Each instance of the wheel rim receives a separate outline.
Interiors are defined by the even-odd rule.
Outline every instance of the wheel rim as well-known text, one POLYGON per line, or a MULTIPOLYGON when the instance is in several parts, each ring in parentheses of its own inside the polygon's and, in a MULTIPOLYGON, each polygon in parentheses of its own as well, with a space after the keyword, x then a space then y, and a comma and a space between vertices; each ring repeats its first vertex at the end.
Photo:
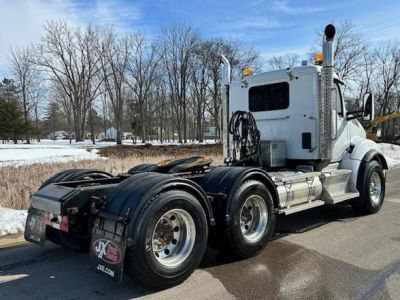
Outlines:
POLYGON ((175 267, 185 261, 190 254, 193 248, 196 236, 196 231, 193 219, 189 213, 181 209, 174 209, 165 213, 158 221, 152 236, 152 248, 153 254, 159 263, 166 267, 175 267))
POLYGON ((242 234, 246 240, 254 243, 258 241, 262 238, 267 227, 268 217, 268 211, 267 206, 264 199, 260 196, 256 195, 252 195, 246 200, 241 209, 240 220, 240 225, 242 234))
POLYGON ((382 188, 382 184, 381 179, 379 175, 376 171, 374 171, 371 176, 370 181, 370 195, 371 199, 374 204, 379 205, 381 201, 382 188))

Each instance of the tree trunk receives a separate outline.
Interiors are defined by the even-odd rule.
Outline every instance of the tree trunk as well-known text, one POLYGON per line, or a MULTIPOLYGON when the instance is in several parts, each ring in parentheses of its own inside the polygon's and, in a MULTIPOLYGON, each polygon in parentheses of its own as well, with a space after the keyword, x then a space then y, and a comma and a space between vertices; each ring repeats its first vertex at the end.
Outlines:
POLYGON ((122 144, 121 129, 121 121, 119 117, 116 121, 117 137, 117 144, 120 145, 122 144))
POLYGON ((36 105, 35 108, 35 114, 36 124, 37 138, 39 143, 41 141, 40 134, 39 121, 38 114, 38 110, 36 105))
POLYGON ((91 108, 89 111, 89 123, 91 135, 92 144, 95 145, 96 143, 95 135, 94 131, 93 120, 93 113, 91 108))
POLYGON ((183 103, 183 124, 184 128, 183 126, 184 134, 184 142, 186 145, 187 141, 187 123, 186 106, 186 98, 183 103))
POLYGON ((141 135, 142 143, 145 143, 146 139, 145 134, 146 133, 145 128, 145 118, 144 113, 145 115, 144 109, 144 105, 143 101, 139 101, 140 113, 141 131, 141 135))

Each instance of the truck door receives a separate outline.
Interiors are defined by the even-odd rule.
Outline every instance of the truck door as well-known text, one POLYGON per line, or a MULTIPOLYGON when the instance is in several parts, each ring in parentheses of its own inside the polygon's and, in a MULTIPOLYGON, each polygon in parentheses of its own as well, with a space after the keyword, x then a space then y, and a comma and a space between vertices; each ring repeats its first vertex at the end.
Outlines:
POLYGON ((341 160, 344 152, 345 152, 349 145, 349 135, 348 131, 344 105, 343 99, 340 87, 336 81, 332 94, 333 108, 333 123, 332 137, 333 141, 332 162, 336 162, 341 160))

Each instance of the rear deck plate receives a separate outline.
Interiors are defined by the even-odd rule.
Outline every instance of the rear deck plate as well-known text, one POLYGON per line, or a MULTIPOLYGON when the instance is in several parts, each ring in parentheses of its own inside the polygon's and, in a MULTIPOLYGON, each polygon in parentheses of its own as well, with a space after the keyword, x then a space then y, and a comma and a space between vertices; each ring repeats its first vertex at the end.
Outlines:
POLYGON ((28 241, 36 244, 40 246, 43 246, 46 238, 45 237, 46 230, 45 226, 45 212, 34 208, 30 208, 28 211, 28 214, 25 227, 24 238, 28 241))

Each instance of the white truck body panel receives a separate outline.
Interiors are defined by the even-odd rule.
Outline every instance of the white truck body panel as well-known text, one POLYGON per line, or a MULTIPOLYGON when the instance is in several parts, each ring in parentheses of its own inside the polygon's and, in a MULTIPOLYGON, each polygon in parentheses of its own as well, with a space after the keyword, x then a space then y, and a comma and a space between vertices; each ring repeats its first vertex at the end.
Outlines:
POLYGON ((318 108, 319 90, 318 85, 319 67, 310 66, 306 67, 293 68, 293 74, 294 78, 291 80, 286 70, 281 70, 264 73, 246 78, 244 83, 240 80, 233 82, 230 87, 230 96, 229 117, 237 110, 249 111, 249 90, 251 87, 274 83, 287 82, 289 85, 289 105, 288 109, 268 111, 252 112, 261 133, 261 140, 284 140, 286 144, 287 159, 318 159, 318 108), (312 139, 311 144, 314 150, 302 149, 302 132, 310 132, 312 139))

